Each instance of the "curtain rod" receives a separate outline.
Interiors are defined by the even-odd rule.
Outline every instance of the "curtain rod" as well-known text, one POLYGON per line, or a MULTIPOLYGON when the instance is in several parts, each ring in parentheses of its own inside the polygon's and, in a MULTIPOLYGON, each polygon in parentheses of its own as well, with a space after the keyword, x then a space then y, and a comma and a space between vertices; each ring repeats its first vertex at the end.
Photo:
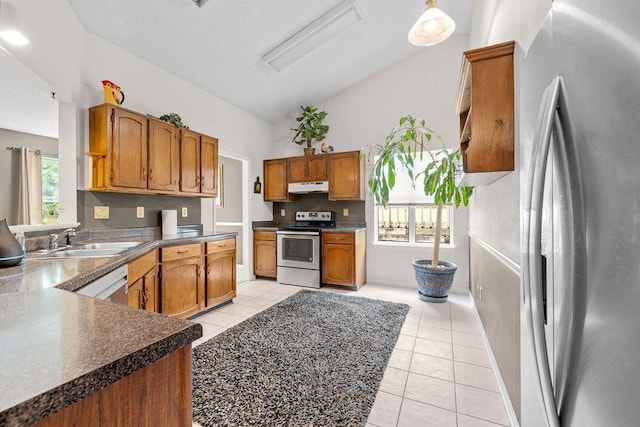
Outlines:
MULTIPOLYGON (((9 146, 11 147, 6 147, 6 150, 17 151, 21 151, 21 147, 15 147, 9 146)), ((37 149, 34 149, 35 153, 39 155, 41 154, 41 151, 37 149)))

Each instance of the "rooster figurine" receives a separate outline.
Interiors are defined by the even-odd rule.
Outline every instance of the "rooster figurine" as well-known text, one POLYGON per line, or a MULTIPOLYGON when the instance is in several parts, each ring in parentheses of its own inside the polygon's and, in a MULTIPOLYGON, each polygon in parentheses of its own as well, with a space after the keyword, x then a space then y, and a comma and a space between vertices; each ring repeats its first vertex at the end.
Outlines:
POLYGON ((328 154, 334 152, 334 147, 332 146, 326 146, 324 142, 321 145, 321 151, 326 154, 328 154))

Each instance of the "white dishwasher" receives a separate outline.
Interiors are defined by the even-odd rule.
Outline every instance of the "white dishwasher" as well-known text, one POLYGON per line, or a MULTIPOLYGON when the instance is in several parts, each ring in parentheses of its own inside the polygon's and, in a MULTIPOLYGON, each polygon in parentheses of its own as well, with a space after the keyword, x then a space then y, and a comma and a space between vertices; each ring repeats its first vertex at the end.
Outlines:
POLYGON ((127 279, 128 271, 128 267, 126 264, 97 279, 75 292, 83 295, 124 305, 128 305, 128 284, 127 279))

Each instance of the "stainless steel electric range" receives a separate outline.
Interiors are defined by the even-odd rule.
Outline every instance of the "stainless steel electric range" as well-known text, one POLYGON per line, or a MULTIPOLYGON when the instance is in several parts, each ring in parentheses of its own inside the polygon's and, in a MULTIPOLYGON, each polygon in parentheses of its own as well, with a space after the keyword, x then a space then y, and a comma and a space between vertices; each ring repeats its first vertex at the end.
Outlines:
POLYGON ((295 225, 279 228, 277 232, 277 283, 317 288, 321 287, 321 229, 326 228, 335 228, 335 212, 329 211, 321 212, 296 212, 296 221, 295 225))

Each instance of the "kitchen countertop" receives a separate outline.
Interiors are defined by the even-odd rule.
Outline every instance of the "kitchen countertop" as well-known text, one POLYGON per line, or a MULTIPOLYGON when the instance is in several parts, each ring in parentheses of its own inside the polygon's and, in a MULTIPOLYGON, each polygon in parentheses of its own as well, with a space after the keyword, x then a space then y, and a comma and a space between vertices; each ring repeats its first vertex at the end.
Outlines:
POLYGON ((26 261, 21 265, 8 268, 0 269, 0 293, 29 291, 54 287, 70 291, 75 291, 112 270, 137 258, 155 247, 159 247, 183 244, 197 243, 234 237, 238 233, 221 233, 205 232, 203 233, 189 233, 182 235, 149 235, 103 240, 98 241, 138 241, 143 243, 139 246, 126 251, 120 255, 111 257, 89 258, 67 258, 47 259, 37 258, 38 254, 33 252, 28 252, 26 261))
POLYGON ((103 301, 52 288, 32 291, 1 294, 0 343, 0 425, 17 426, 30 425, 90 395, 177 350, 202 336, 202 325, 103 301))
MULTIPOLYGON (((253 223, 253 230, 260 231, 277 231, 281 227, 290 227, 295 225, 295 222, 288 222, 266 221, 259 221, 253 223)), ((336 223, 336 228, 323 228, 321 232, 354 232, 364 230, 366 230, 366 223, 336 223)))
POLYGON ((141 241, 141 245, 114 257, 54 259, 36 259, 37 254, 29 252, 23 265, 0 269, 0 405, 0 425, 17 426, 30 425, 70 405, 152 363, 201 337, 202 329, 201 325, 187 321, 86 297, 72 292, 118 267, 135 259, 156 247, 205 242, 234 237, 237 233, 193 233, 169 236, 156 234, 124 237, 113 232, 109 235, 123 241, 141 241))

